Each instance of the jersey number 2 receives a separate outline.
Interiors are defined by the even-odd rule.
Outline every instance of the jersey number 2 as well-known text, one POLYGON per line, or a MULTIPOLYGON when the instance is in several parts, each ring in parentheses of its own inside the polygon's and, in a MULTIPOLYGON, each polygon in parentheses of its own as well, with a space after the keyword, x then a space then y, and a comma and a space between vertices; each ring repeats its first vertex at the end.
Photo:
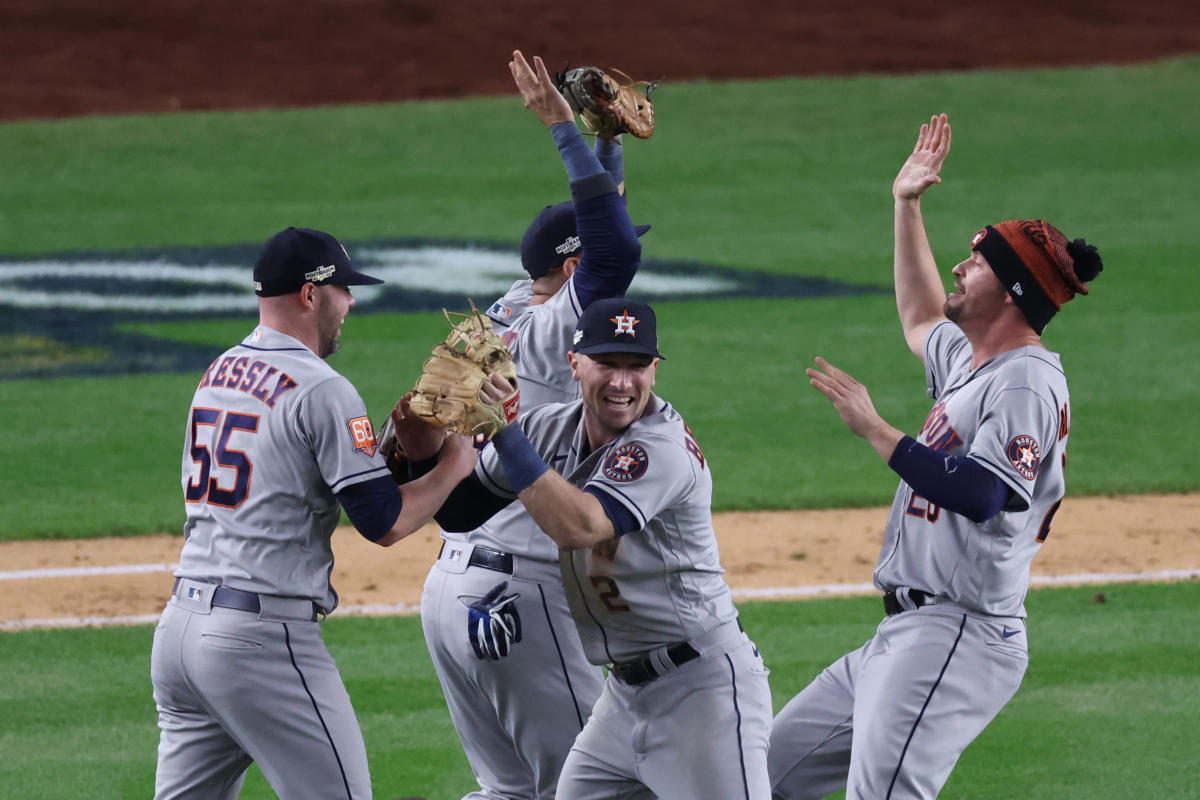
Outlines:
POLYGON ((599 590, 600 599, 608 610, 615 612, 628 612, 632 609, 626 604, 618 601, 620 594, 616 581, 609 576, 597 575, 591 575, 590 581, 595 589, 599 590))
POLYGON ((246 498, 253 466, 244 451, 230 448, 229 441, 234 431, 242 431, 253 434, 257 432, 260 418, 256 415, 228 412, 211 408, 193 408, 190 425, 190 452, 193 461, 200 465, 199 475, 188 483, 185 492, 185 500, 190 503, 207 502, 214 505, 236 509, 246 498), (198 441, 198 429, 202 426, 212 426, 221 428, 215 452, 216 462, 219 467, 235 470, 232 488, 224 488, 219 485, 216 477, 211 476, 213 456, 207 445, 198 441))

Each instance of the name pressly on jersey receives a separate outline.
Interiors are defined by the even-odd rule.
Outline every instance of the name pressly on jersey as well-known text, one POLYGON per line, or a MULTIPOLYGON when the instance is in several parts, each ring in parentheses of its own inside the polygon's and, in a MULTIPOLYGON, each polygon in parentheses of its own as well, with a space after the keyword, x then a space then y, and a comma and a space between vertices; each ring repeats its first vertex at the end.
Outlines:
POLYGON ((235 357, 228 356, 215 360, 207 368, 197 388, 227 388, 251 395, 273 409, 280 396, 298 386, 298 381, 258 358, 251 363, 248 356, 235 357))

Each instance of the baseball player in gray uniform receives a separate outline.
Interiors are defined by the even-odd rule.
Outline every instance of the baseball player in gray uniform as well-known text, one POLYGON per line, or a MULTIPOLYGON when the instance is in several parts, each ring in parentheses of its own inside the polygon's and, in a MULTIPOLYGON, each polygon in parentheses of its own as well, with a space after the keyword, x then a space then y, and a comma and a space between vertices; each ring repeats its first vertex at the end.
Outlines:
POLYGON ((871 640, 829 667, 778 713, 771 736, 770 771, 777 798, 817 798, 844 788, 848 798, 931 798, 937 795, 964 750, 1017 692, 1028 662, 1024 604, 1031 561, 1045 539, 1065 491, 1063 468, 1071 417, 1067 384, 1059 356, 1043 347, 1040 336, 1052 316, 1102 270, 1097 251, 1081 239, 1070 241, 1044 220, 1016 220, 989 226, 972 237, 969 255, 953 268, 954 292, 945 294, 925 232, 919 197, 936 182, 950 147, 951 131, 945 114, 922 126, 917 143, 895 181, 895 286, 900 320, 909 349, 924 361, 928 392, 934 404, 916 438, 907 436, 878 416, 864 386, 823 359, 807 371, 813 386, 827 396, 852 431, 865 438, 901 478, 890 512, 873 583, 884 592, 885 617, 871 640))
POLYGON ((466 437, 448 436, 439 463, 423 480, 396 487, 379 452, 365 406, 353 386, 323 360, 337 350, 340 327, 355 302, 349 286, 382 283, 355 270, 345 249, 329 233, 290 227, 268 240, 253 269, 261 323, 240 343, 219 356, 202 376, 188 413, 182 461, 182 485, 186 509, 185 536, 174 588, 153 638, 151 671, 160 730, 156 798, 236 798, 250 762, 256 762, 280 798, 371 798, 372 791, 364 741, 336 665, 324 645, 319 622, 337 606, 337 596, 329 582, 333 563, 331 540, 342 507, 363 536, 387 547, 424 525, 478 458, 466 437))
MULTIPOLYGON (((572 622, 558 569, 558 550, 517 501, 472 532, 445 531, 442 549, 426 580, 420 608, 424 634, 454 724, 480 789, 466 794, 468 798, 552 799, 561 766, 601 691, 604 674, 588 662, 572 622), (490 625, 502 613, 520 624, 520 643, 513 647, 505 637, 489 647, 490 625)), ((620 141, 599 139, 594 152, 585 145, 570 108, 538 58, 531 67, 518 51, 509 66, 527 106, 548 126, 561 154, 574 200, 545 208, 530 225, 521 244, 522 263, 528 274, 487 310, 493 326, 511 351, 517 368, 523 411, 547 403, 575 400, 580 395, 566 359, 581 312, 598 298, 624 295, 640 261, 639 229, 631 224, 619 191, 623 175, 620 141)))
MULTIPOLYGON (((581 315, 570 356, 571 373, 581 387, 581 400, 537 407, 497 434, 483 452, 475 472, 458 487, 435 519, 447 530, 468 529, 518 497, 540 528, 558 546, 561 577, 588 660, 609 669, 601 696, 566 759, 556 790, 559 800, 663 797, 722 800, 770 797, 766 761, 771 715, 768 673, 753 643, 741 630, 720 563, 711 515, 712 478, 703 453, 677 410, 652 393, 659 358, 655 314, 649 306, 625 297, 595 300, 581 315)), ((545 654, 534 668, 545 674, 557 668, 554 656, 545 654)), ((570 707, 556 707, 552 713, 573 715, 570 707)))

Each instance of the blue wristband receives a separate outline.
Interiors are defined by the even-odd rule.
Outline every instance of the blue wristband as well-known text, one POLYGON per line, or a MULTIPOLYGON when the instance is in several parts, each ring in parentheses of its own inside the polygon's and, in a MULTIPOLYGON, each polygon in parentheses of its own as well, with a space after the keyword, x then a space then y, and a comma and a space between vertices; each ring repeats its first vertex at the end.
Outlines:
POLYGON ((515 492, 519 493, 534 483, 539 477, 550 469, 535 449, 519 425, 513 424, 506 427, 492 437, 492 442, 499 457, 500 462, 515 492))

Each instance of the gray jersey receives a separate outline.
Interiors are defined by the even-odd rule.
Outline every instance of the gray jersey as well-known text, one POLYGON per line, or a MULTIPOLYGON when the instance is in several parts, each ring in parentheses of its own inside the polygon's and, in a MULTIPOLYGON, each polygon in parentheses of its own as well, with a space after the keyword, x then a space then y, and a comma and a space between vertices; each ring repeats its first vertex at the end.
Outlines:
MULTIPOLYGON (((522 417, 521 424, 537 450, 552 467, 578 488, 602 493, 630 511, 640 528, 590 549, 562 551, 560 563, 569 601, 589 660, 598 665, 623 660, 664 645, 691 640, 738 616, 720 564, 711 514, 712 479, 704 457, 679 413, 655 395, 650 401, 654 411, 633 424, 612 443, 589 453, 582 418, 582 402, 543 406, 522 417)), ((496 495, 515 496, 493 448, 486 448, 475 473, 496 495)))
POLYGON ((513 357, 517 370, 523 411, 548 403, 569 402, 579 398, 580 390, 567 365, 567 353, 571 348, 574 331, 583 309, 576 292, 573 279, 569 279, 562 288, 543 304, 530 306, 532 280, 525 279, 514 282, 506 294, 487 310, 495 331, 503 340, 513 357))
MULTIPOLYGON (((567 354, 572 344, 571 338, 582 311, 572 279, 544 304, 530 305, 532 280, 517 280, 505 295, 494 303, 487 312, 496 333, 501 336, 512 354, 517 369, 522 412, 549 403, 569 402, 579 398, 580 390, 567 365, 567 354)), ((469 533, 444 532, 442 537, 451 542, 469 541, 519 556, 550 562, 558 561, 558 548, 548 537, 544 536, 520 503, 515 503, 499 512, 481 527, 469 533)))
POLYGON ((390 474, 376 447, 375 436, 364 405, 354 386, 299 341, 260 324, 243 342, 218 357, 203 375, 189 412, 182 463, 182 483, 186 501, 185 541, 175 575, 269 595, 308 598, 329 613, 338 599, 329 582, 333 561, 330 539, 341 515, 335 493, 352 484, 390 474))
POLYGON ((1007 509, 982 524, 932 504, 901 480, 893 502, 874 579, 880 589, 911 587, 943 596, 968 609, 996 616, 1025 617, 1023 602, 1029 583, 1029 565, 1045 536, 1065 491, 1063 471, 1070 413, 1066 381, 1058 355, 1037 346, 1008 351, 971 370, 972 347, 957 326, 947 321, 934 326, 924 342, 928 394, 936 401, 916 440, 947 456, 970 456, 1000 478, 1014 496, 1007 509))

